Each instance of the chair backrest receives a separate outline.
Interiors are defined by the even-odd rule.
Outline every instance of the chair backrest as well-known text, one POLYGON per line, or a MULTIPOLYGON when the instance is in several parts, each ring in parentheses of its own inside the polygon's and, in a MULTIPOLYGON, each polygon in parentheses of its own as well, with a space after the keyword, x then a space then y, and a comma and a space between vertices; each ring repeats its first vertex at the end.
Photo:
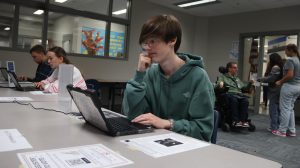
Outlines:
POLYGON ((212 135, 211 139, 211 143, 214 144, 216 144, 217 138, 217 134, 219 122, 219 115, 218 111, 215 110, 214 113, 214 126, 212 135))
POLYGON ((219 72, 222 74, 224 74, 228 72, 227 68, 223 66, 220 66, 219 68, 219 72))
POLYGON ((95 79, 88 79, 85 81, 88 89, 91 89, 96 91, 99 98, 100 96, 101 98, 101 92, 100 88, 101 90, 101 85, 99 81, 95 79))

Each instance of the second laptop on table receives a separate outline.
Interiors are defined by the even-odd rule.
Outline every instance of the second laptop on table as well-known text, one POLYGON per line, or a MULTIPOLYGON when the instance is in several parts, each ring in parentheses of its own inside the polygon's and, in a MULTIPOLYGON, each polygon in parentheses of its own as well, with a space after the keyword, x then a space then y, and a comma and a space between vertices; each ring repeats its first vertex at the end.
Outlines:
POLYGON ((16 90, 21 91, 36 91, 40 89, 37 89, 33 83, 21 84, 20 83, 17 78, 16 74, 14 72, 8 71, 8 74, 11 79, 12 82, 14 83, 16 90))

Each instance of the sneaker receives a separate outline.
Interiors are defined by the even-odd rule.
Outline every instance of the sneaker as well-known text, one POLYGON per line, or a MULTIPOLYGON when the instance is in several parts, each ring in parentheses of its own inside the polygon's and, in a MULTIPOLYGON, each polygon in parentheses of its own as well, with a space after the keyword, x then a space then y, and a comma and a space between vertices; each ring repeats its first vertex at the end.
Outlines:
POLYGON ((249 128, 249 123, 247 122, 243 122, 242 125, 242 127, 247 128, 249 128))
POLYGON ((279 131, 277 130, 273 130, 272 133, 273 134, 278 136, 285 137, 287 136, 287 134, 279 131))
POLYGON ((231 124, 235 127, 242 127, 242 122, 241 121, 239 122, 234 122, 231 124))
POLYGON ((267 129, 268 132, 271 132, 278 129, 273 129, 270 127, 268 128, 267 129))
POLYGON ((287 131, 286 136, 292 137, 296 137, 296 133, 288 132, 287 131))

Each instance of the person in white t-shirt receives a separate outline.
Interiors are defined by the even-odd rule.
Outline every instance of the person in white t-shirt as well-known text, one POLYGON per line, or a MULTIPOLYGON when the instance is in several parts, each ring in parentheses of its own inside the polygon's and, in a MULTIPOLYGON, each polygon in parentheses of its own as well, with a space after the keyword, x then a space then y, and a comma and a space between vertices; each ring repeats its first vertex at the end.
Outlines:
MULTIPOLYGON (((40 82, 35 83, 36 87, 46 92, 57 93, 58 91, 58 86, 59 82, 58 79, 59 65, 62 64, 70 64, 70 62, 67 57, 64 49, 60 47, 54 47, 50 49, 49 49, 47 53, 48 58, 48 62, 52 69, 54 69, 54 70, 51 76, 44 80, 43 80, 40 82)), ((79 69, 74 66, 73 77, 73 85, 74 87, 78 87, 85 90, 87 87, 85 81, 80 72, 79 69)))

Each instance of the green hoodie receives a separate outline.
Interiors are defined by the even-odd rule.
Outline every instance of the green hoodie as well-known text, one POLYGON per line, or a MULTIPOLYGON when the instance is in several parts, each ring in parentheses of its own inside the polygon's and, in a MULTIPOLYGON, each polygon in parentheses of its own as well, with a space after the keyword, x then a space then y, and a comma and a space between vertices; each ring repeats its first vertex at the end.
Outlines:
POLYGON ((130 120, 144 113, 150 112, 163 119, 174 119, 173 127, 173 131, 202 140, 209 141, 211 137, 213 128, 214 100, 214 94, 213 87, 206 72, 203 68, 202 58, 186 54, 178 54, 179 57, 186 62, 186 63, 171 76, 166 78, 158 64, 152 64, 150 68, 145 72, 136 72, 135 78, 129 81, 126 87, 123 103, 123 110, 130 120))
POLYGON ((224 82, 224 86, 227 87, 229 87, 228 93, 238 94, 242 94, 244 91, 242 90, 249 90, 251 88, 252 84, 253 83, 247 82, 249 83, 245 83, 242 81, 236 76, 232 76, 228 73, 224 74, 223 74, 218 78, 217 83, 218 86, 221 82, 224 82))

